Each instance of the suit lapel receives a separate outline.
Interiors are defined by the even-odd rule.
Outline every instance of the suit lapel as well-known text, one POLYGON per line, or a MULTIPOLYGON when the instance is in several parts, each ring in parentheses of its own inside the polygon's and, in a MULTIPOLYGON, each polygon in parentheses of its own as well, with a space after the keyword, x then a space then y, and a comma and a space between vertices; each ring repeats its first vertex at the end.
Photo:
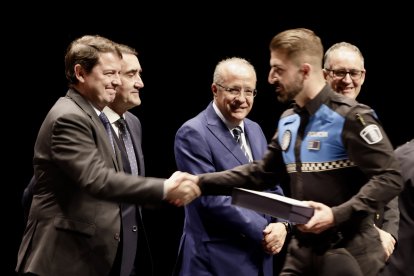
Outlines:
POLYGON ((246 139, 248 140, 253 159, 254 160, 261 158, 261 153, 262 151, 259 147, 258 143, 255 143, 256 138, 254 134, 256 132, 251 129, 253 128, 252 126, 248 120, 245 120, 244 123, 244 128, 246 139))
POLYGON ((238 143, 235 140, 227 127, 217 114, 215 112, 211 102, 206 111, 207 128, 211 131, 212 135, 216 137, 220 143, 222 143, 227 149, 240 163, 240 164, 244 164, 248 162, 248 160, 244 154, 238 143))
POLYGON ((95 129, 98 135, 103 138, 105 151, 104 156, 111 156, 112 161, 116 170, 118 171, 121 170, 120 165, 122 161, 119 156, 120 156, 119 151, 117 147, 115 147, 115 153, 113 152, 111 142, 110 144, 109 138, 104 126, 95 111, 92 107, 79 93, 70 88, 66 95, 66 96, 72 99, 90 118, 95 126, 95 129))

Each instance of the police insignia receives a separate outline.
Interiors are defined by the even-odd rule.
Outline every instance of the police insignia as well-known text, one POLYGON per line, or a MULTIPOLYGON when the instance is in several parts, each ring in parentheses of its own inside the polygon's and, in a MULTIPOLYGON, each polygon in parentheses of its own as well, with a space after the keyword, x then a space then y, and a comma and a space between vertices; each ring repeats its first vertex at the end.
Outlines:
POLYGON ((308 143, 308 147, 306 147, 310 150, 320 150, 320 141, 318 140, 312 140, 314 141, 309 141, 308 143))
POLYGON ((378 126, 373 124, 367 126, 360 132, 360 136, 369 144, 374 144, 380 142, 383 138, 382 134, 378 126))
POLYGON ((281 149, 284 151, 286 151, 289 147, 291 140, 291 135, 292 137, 290 130, 286 130, 283 134, 282 136, 281 143, 281 149))

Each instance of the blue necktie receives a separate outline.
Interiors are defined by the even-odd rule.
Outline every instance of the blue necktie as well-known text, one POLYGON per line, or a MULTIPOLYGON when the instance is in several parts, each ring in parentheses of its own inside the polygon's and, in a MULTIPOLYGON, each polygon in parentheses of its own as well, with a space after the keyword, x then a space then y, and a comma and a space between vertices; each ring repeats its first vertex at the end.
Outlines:
POLYGON ((240 147, 245 155, 249 162, 253 162, 252 161, 249 155, 246 150, 246 149, 243 143, 241 135, 243 132, 242 128, 240 126, 236 126, 232 131, 235 139, 238 144, 239 142, 240 147))
POLYGON ((99 116, 99 117, 102 122, 109 137, 110 142, 114 153, 115 153, 114 140, 114 139, 112 131, 111 125, 107 117, 104 113, 105 112, 101 112, 99 116))
POLYGON ((119 135, 123 142, 124 143, 129 162, 131 170, 131 174, 136 175, 138 175, 138 167, 134 149, 131 137, 126 125, 125 119, 121 117, 117 122, 117 123, 119 130, 119 135))

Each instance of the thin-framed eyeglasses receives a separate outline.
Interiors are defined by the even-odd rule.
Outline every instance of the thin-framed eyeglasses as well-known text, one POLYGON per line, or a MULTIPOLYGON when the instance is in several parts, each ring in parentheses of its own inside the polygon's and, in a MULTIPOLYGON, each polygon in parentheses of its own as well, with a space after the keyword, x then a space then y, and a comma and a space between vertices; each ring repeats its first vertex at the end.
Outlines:
POLYGON ((336 70, 328 69, 325 68, 325 70, 331 73, 332 73, 333 77, 339 79, 344 79, 348 73, 352 80, 359 80, 365 72, 365 70, 361 70, 353 69, 349 70, 341 69, 336 70))
POLYGON ((257 94, 257 89, 244 88, 238 87, 226 87, 218 83, 215 84, 220 87, 224 90, 232 95, 236 96, 240 96, 242 91, 244 91, 244 95, 247 97, 255 97, 257 94))

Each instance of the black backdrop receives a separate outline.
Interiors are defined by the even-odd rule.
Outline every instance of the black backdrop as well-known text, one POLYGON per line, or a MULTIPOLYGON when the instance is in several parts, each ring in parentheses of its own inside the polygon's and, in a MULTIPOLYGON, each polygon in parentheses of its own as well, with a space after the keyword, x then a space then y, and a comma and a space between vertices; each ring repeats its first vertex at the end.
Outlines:
MULTIPOLYGON (((137 48, 143 71, 142 75, 145 87, 141 92, 142 105, 132 110, 141 120, 143 128, 143 144, 147 176, 168 177, 176 170, 173 153, 173 143, 175 132, 182 123, 204 109, 212 98, 210 87, 215 64, 224 57, 239 56, 251 61, 258 73, 258 93, 250 118, 260 123, 268 139, 273 135, 278 118, 285 107, 279 103, 267 81, 269 53, 268 44, 275 34, 288 28, 305 27, 314 30, 321 38, 325 48, 336 42, 345 41, 358 45, 365 56, 367 76, 359 101, 372 106, 378 114, 392 142, 396 146, 412 138, 414 134, 410 104, 405 98, 410 97, 410 71, 400 64, 410 64, 410 57, 405 35, 398 35, 406 29, 407 17, 401 15, 405 9, 398 7, 397 21, 387 22, 395 10, 381 6, 381 12, 347 9, 340 12, 325 6, 324 11, 314 7, 281 7, 276 3, 261 7, 240 7, 226 11, 220 6, 201 7, 170 4, 154 8, 143 8, 138 5, 126 6, 106 6, 107 11, 103 12, 91 9, 87 11, 81 5, 71 14, 68 9, 27 15, 12 10, 13 20, 2 24, 6 27, 2 40, 7 49, 4 53, 3 69, 7 69, 2 79, 8 90, 3 91, 5 107, 15 112, 4 112, 6 141, 5 155, 7 164, 3 169, 5 191, 4 196, 6 220, 5 224, 7 252, 2 271, 7 275, 12 275, 16 262, 17 251, 24 228, 20 201, 22 192, 31 177, 33 148, 38 129, 44 117, 57 98, 66 94, 63 58, 66 47, 73 39, 86 34, 98 34, 137 48), (13 115, 20 119, 9 119, 13 115)), ((160 210, 146 213, 157 275, 169 275, 173 265, 182 227, 183 209, 166 205, 160 210)), ((350 4, 341 1, 340 5, 346 6, 350 4)))

